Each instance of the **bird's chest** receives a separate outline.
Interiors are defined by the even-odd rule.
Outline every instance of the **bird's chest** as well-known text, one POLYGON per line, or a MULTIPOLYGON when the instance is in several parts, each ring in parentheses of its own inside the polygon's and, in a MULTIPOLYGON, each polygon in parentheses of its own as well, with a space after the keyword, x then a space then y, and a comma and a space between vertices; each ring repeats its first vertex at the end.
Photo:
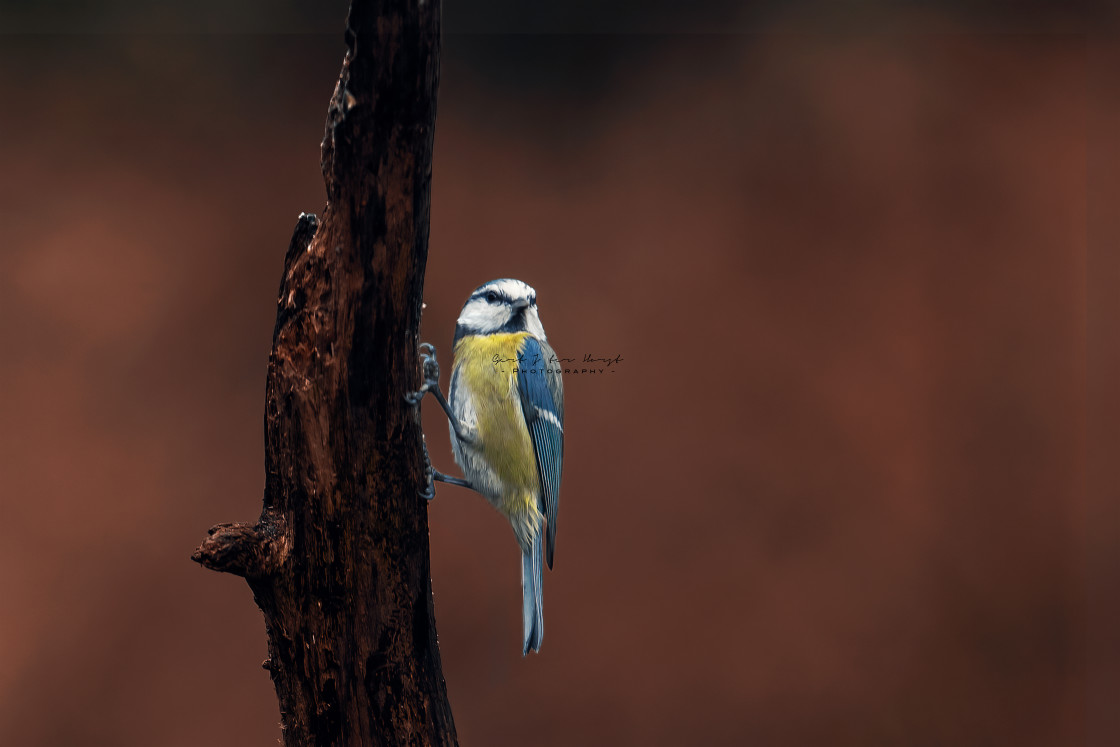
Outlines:
POLYGON ((455 346, 455 367, 458 378, 458 384, 464 388, 464 393, 482 405, 490 407, 500 407, 505 400, 513 401, 517 400, 516 370, 518 365, 517 357, 527 333, 511 333, 465 338, 455 346))
POLYGON ((464 338, 455 346, 455 389, 452 406, 466 417, 477 430, 478 441, 471 450, 481 457, 503 482, 528 486, 536 484, 536 469, 532 445, 522 412, 517 380, 518 354, 527 333, 513 333, 464 338))

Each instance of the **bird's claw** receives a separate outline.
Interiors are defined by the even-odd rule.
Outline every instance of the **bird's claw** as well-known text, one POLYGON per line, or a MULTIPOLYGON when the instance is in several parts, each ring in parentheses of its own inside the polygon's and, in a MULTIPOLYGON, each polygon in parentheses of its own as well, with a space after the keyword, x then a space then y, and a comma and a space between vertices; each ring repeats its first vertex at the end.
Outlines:
POLYGON ((431 343, 422 343, 419 348, 424 382, 418 391, 408 393, 404 395, 406 401, 413 406, 417 405, 422 399, 425 393, 433 389, 438 389, 440 371, 436 355, 436 348, 431 343))
POLYGON ((424 353, 421 356, 422 369, 425 381, 425 386, 432 387, 438 385, 440 370, 434 347, 425 343, 432 351, 430 354, 424 353))
POLYGON ((426 484, 426 488, 418 493, 425 501, 430 501, 435 497, 434 478, 434 472, 426 445, 426 441, 422 442, 425 468, 424 472, 426 484))
MULTIPOLYGON (((422 343, 419 347, 424 382, 418 391, 404 394, 405 399, 411 406, 418 406, 424 395, 430 391, 434 391, 438 400, 446 409, 446 403, 439 390, 439 368, 437 360, 435 347, 429 343, 422 343)), ((425 488, 417 493, 427 501, 431 501, 435 495, 434 482, 437 474, 432 466, 425 440, 423 443, 425 488)))

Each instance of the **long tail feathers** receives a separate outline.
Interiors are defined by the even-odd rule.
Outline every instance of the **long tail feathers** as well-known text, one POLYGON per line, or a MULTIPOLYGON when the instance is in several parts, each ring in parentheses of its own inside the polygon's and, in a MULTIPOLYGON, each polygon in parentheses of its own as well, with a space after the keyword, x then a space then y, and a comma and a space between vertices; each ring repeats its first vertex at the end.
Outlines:
POLYGON ((530 552, 522 556, 523 616, 524 639, 523 648, 523 655, 527 655, 530 651, 539 651, 543 637, 542 556, 542 533, 537 533, 530 552))

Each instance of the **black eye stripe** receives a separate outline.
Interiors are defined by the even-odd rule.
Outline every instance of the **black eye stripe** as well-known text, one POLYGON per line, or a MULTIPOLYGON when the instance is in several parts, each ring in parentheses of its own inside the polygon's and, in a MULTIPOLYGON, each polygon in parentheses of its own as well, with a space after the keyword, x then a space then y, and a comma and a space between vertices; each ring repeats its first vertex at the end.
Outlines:
MULTIPOLYGON (((492 304, 496 303, 513 304, 513 298, 504 292, 492 289, 482 291, 477 291, 470 297, 469 301, 481 300, 492 304)), ((536 306, 537 298, 535 294, 527 298, 529 305, 536 306)))
POLYGON ((504 299, 504 296, 494 291, 487 291, 485 292, 480 292, 472 295, 470 300, 481 300, 493 303, 504 299))

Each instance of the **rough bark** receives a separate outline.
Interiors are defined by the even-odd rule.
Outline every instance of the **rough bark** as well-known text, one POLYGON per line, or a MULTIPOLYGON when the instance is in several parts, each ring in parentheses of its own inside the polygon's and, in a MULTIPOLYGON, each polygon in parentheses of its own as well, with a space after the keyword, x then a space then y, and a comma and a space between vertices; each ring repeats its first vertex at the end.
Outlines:
POLYGON ((441 670, 431 594, 426 503, 417 493, 423 488, 422 436, 418 415, 402 397, 419 386, 417 346, 428 231, 432 149, 438 69, 440 3, 436 0, 354 0, 346 23, 347 54, 328 111, 321 157, 328 201, 322 219, 302 214, 286 255, 266 384, 266 475, 263 512, 257 524, 217 524, 192 557, 204 567, 245 576, 265 619, 269 648, 267 667, 277 688, 285 745, 456 744, 455 730, 441 670))

